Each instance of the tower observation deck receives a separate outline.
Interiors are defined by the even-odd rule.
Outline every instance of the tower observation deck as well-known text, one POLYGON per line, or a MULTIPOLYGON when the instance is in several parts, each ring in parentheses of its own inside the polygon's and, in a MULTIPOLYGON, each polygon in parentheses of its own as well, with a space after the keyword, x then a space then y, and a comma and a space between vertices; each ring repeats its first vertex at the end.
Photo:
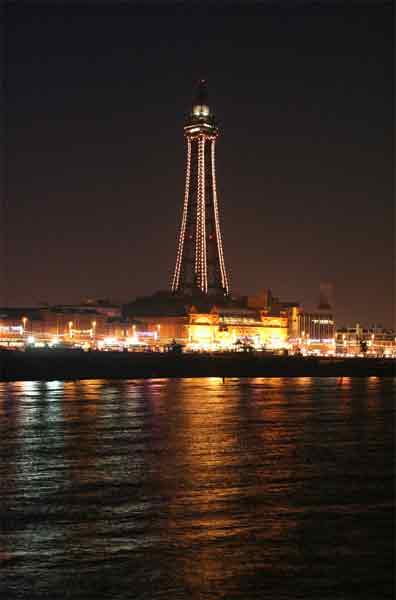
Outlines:
POLYGON ((215 296, 228 296, 229 287, 224 258, 220 225, 216 181, 216 142, 219 132, 214 116, 209 106, 206 81, 200 80, 191 112, 184 128, 184 134, 186 142, 186 174, 184 200, 175 267, 171 286, 173 294, 209 294, 215 296))

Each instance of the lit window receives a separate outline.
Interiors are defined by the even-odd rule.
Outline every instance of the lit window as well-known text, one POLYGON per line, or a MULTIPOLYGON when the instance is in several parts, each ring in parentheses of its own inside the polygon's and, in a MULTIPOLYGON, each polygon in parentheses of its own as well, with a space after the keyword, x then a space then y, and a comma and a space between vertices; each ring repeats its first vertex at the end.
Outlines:
POLYGON ((194 116, 208 116, 210 111, 209 112, 209 107, 205 105, 195 105, 193 108, 193 112, 194 116))

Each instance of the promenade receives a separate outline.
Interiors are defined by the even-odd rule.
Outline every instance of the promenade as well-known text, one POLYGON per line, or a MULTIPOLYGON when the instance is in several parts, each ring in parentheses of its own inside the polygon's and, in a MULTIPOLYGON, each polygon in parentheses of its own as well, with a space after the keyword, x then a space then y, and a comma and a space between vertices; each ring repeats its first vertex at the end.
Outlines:
POLYGON ((330 358, 291 356, 277 356, 261 353, 225 353, 209 354, 193 353, 189 354, 159 353, 101 352, 86 352, 75 350, 47 350, 43 349, 28 352, 0 351, 0 381, 27 380, 121 379, 144 378, 208 377, 340 377, 395 376, 395 360, 376 358, 330 358))

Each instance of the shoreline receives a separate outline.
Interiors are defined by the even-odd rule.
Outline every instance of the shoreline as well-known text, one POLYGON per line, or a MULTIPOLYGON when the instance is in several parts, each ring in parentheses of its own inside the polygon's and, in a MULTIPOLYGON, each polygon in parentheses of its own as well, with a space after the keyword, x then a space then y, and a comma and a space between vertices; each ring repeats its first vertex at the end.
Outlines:
POLYGON ((230 353, 218 355, 200 354, 147 353, 97 352, 38 350, 28 352, 10 351, 0 351, 0 381, 40 380, 117 379, 207 377, 233 378, 247 377, 396 377, 396 363, 395 359, 377 358, 277 356, 252 353, 230 353))

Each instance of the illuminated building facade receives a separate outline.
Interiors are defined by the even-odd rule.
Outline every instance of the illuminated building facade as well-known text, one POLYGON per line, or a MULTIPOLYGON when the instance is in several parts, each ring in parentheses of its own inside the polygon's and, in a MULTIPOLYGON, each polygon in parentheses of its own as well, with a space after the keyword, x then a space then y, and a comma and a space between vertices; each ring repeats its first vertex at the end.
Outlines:
POLYGON ((390 357, 396 357, 396 332, 390 329, 386 329, 381 327, 372 327, 364 328, 357 324, 356 327, 344 328, 337 330, 335 341, 337 354, 349 356, 360 356, 365 355, 369 356, 390 357))
POLYGON ((289 336, 290 347, 296 351, 300 351, 304 354, 321 354, 319 355, 335 354, 335 324, 333 314, 327 311, 308 312, 295 305, 288 308, 289 336))
POLYGON ((180 306, 177 314, 163 314, 157 309, 154 314, 135 314, 134 321, 134 327, 136 343, 146 340, 150 345, 166 345, 174 341, 178 342, 190 350, 228 350, 246 347, 277 349, 285 347, 287 343, 287 317, 283 315, 277 317, 269 316, 263 311, 249 309, 245 307, 208 305, 204 306, 180 306))
POLYGON ((233 307, 213 306, 209 313, 200 313, 193 306, 189 312, 188 345, 193 349, 203 347, 215 349, 236 349, 240 346, 257 348, 278 349, 287 346, 287 328, 288 322, 286 316, 268 316, 265 311, 255 310, 242 307, 233 307))
POLYGON ((202 80, 199 85, 191 113, 184 128, 187 155, 184 200, 177 250, 176 260, 171 287, 172 293, 195 295, 200 294, 208 294, 218 296, 227 296, 229 292, 229 285, 225 266, 220 226, 216 179, 216 143, 219 133, 214 117, 208 102, 206 82, 202 80))
POLYGON ((331 313, 321 313, 323 312, 311 313, 301 312, 298 316, 298 337, 305 337, 320 342, 334 339, 335 327, 333 316, 331 313))
POLYGON ((207 302, 186 305, 184 297, 178 299, 160 294, 134 302, 128 315, 112 316, 116 312, 120 313, 120 307, 103 307, 82 305, 27 308, 0 309, 0 348, 23 348, 29 345, 54 348, 72 346, 87 349, 128 350, 162 350, 174 342, 181 344, 188 351, 231 351, 249 349, 280 350, 284 349, 305 354, 359 356, 396 357, 396 333, 379 327, 363 328, 359 325, 335 331, 331 313, 305 313, 293 305, 292 312, 280 309, 276 315, 275 308, 251 307, 246 304, 215 304, 207 302), (296 312, 297 327, 292 316, 296 312), (290 336, 291 326, 295 335, 290 336))
POLYGON ((0 346, 19 348, 32 343, 41 346, 68 345, 95 346, 95 341, 111 334, 114 329, 114 322, 120 322, 122 319, 111 315, 120 314, 120 307, 89 304, 81 305, 70 305, 48 306, 37 308, 28 308, 0 309, 0 346))

